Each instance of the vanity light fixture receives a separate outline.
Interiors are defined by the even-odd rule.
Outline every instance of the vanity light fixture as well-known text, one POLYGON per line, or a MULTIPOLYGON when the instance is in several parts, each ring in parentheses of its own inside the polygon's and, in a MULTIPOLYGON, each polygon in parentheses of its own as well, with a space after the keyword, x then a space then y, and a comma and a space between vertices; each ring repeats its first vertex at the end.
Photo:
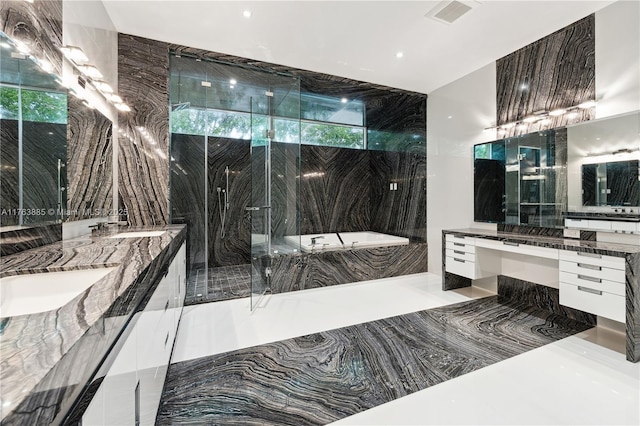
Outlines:
POLYGON ((577 118, 579 109, 586 109, 594 107, 598 104, 596 100, 589 100, 573 106, 565 108, 559 108, 549 111, 543 110, 537 111, 521 120, 507 123, 497 126, 493 125, 483 129, 486 131, 495 129, 501 131, 503 131, 518 126, 518 130, 522 130, 526 129, 528 125, 535 123, 544 126, 551 124, 551 121, 549 117, 558 117, 566 114, 566 119, 571 120, 577 118))
POLYGON ((114 105, 119 111, 124 112, 130 112, 131 110, 131 108, 127 105, 123 103, 117 103, 114 105))
POLYGON ((565 109, 559 108, 561 109, 556 109, 549 112, 549 115, 552 116, 559 116, 564 114, 568 111, 565 109))
POLYGON ((596 105, 596 101, 594 100, 589 100, 578 105, 578 108, 582 109, 586 109, 594 107, 596 105))
POLYGON ((100 91, 105 94, 111 94, 114 92, 112 87, 107 83, 103 81, 99 80, 93 82, 94 87, 100 91))
POLYGON ((78 68, 83 74, 92 79, 102 79, 103 77, 102 73, 100 72, 98 68, 93 65, 87 64, 83 65, 79 65, 78 68))
POLYGON ((76 64, 88 62, 90 60, 81 48, 76 46, 64 46, 60 48, 60 49, 65 56, 76 64))

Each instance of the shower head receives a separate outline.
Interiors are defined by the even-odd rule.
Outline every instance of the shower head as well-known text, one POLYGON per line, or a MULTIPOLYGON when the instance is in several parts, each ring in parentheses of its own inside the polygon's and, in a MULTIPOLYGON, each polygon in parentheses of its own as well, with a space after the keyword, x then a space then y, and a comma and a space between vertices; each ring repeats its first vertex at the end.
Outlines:
POLYGON ((171 106, 171 110, 172 112, 176 111, 180 111, 185 109, 189 109, 190 107, 190 102, 183 102, 181 103, 172 104, 171 106))

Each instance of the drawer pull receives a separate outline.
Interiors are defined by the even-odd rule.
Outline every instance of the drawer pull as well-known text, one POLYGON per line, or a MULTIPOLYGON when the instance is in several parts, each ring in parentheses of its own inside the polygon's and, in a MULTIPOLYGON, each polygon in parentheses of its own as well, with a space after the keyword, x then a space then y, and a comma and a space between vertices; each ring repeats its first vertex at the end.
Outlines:
POLYGON ((457 258, 454 258, 454 261, 461 262, 461 263, 465 263, 465 260, 457 258))
POLYGON ((169 333, 168 331, 165 339, 164 345, 166 348, 166 346, 168 342, 169 337, 169 333))
POLYGON ((453 238, 462 239, 464 240, 465 238, 466 237, 462 236, 453 235, 453 238))
POLYGON ((459 243, 454 243, 456 242, 452 243, 456 246, 466 247, 465 246, 465 244, 459 243))
POLYGON ((578 263, 577 266, 579 268, 591 269, 592 270, 601 271, 603 267, 599 266, 581 263, 578 263))
POLYGON ((465 252, 457 250, 452 251, 456 254, 460 254, 464 255, 465 253, 465 252))
POLYGON ((169 301, 168 299, 165 305, 164 310, 165 311, 168 309, 169 305, 169 301))
POLYGON ((577 255, 580 256, 595 258, 601 259, 602 257, 603 256, 599 254, 582 252, 577 252, 577 255))
POLYGON ((580 279, 585 280, 597 283, 602 283, 602 280, 598 278, 582 275, 578 275, 578 279, 580 279))
POLYGON ((581 291, 597 295, 602 295, 602 291, 591 289, 586 287, 578 286, 578 290, 581 291))
POLYGON ((506 245, 518 247, 519 245, 519 243, 507 241, 503 241, 503 244, 506 245))

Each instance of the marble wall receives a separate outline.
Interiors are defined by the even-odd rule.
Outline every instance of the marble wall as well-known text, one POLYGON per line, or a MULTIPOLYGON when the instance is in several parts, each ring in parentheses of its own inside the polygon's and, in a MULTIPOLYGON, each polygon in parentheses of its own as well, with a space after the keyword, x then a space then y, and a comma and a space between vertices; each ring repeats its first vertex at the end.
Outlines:
POLYGON ((118 113, 119 133, 118 174, 120 209, 127 209, 129 224, 134 225, 150 225, 167 224, 169 220, 169 139, 168 121, 169 113, 168 74, 169 61, 166 43, 119 33, 118 42, 118 92, 126 104, 131 107, 131 112, 118 113))
POLYGON ((113 194, 113 148, 112 144, 113 132, 113 125, 111 121, 95 109, 86 108, 79 99, 73 96, 68 97, 67 154, 68 163, 67 170, 68 181, 67 206, 69 213, 67 220, 71 221, 108 216, 112 208, 113 194))
POLYGON ((63 45, 62 40, 62 14, 63 0, 37 0, 32 2, 26 1, 4 1, 0 4, 1 30, 11 38, 20 40, 30 48, 33 56, 46 60, 53 66, 53 74, 62 75, 62 54, 58 47, 63 45))
MULTIPOLYGON (((497 97, 497 125, 518 121, 538 111, 547 111, 574 106, 586 101, 595 99, 595 15, 592 14, 572 24, 496 61, 497 97)), ((581 121, 594 119, 595 110, 591 108, 578 111, 579 117, 569 119, 566 115, 550 117, 551 124, 530 124, 525 132, 529 133, 546 128, 554 128, 581 121)), ((523 132, 513 127, 506 136, 511 136, 523 132)))
POLYGON ((320 146, 302 145, 301 150, 302 161, 301 176, 301 234, 366 231, 371 229, 370 211, 371 207, 370 188, 372 184, 371 179, 370 155, 368 151, 320 146))

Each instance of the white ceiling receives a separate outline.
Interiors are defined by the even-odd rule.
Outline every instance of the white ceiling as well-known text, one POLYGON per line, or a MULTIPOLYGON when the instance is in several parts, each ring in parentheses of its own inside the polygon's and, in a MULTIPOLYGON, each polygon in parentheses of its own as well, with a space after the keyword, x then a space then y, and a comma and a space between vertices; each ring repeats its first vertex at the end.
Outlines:
POLYGON ((475 7, 449 26, 423 16, 441 2, 435 1, 195 1, 158 0, 138 1, 102 0, 117 31, 163 41, 396 87, 423 93, 429 93, 520 48, 600 9, 614 1, 575 0, 571 1, 466 1, 475 7), (244 9, 253 12, 250 19, 243 17, 244 9), (400 50, 405 54, 400 60, 395 56, 400 50))

